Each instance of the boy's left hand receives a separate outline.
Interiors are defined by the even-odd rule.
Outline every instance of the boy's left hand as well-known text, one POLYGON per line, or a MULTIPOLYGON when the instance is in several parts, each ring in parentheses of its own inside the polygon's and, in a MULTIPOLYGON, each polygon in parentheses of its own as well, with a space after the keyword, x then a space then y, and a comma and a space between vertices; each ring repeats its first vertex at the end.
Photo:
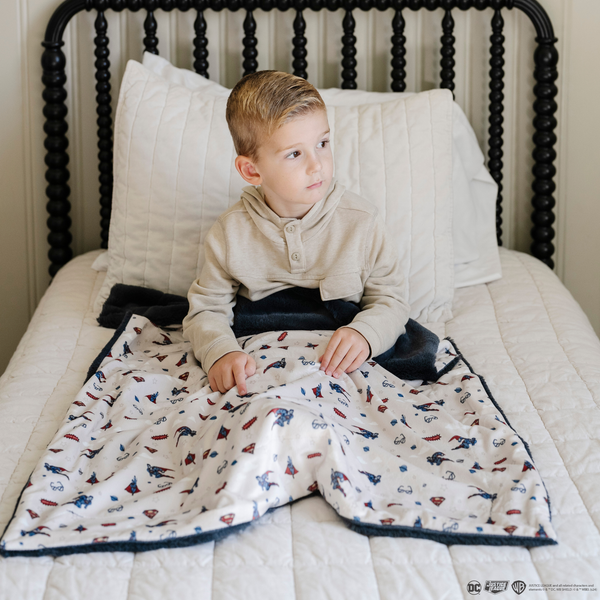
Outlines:
POLYGON ((328 376, 332 375, 336 378, 340 377, 343 372, 349 373, 357 369, 367 358, 370 352, 370 348, 366 339, 357 331, 351 328, 344 327, 335 331, 324 353, 320 358, 321 365, 320 369, 325 371, 328 376))

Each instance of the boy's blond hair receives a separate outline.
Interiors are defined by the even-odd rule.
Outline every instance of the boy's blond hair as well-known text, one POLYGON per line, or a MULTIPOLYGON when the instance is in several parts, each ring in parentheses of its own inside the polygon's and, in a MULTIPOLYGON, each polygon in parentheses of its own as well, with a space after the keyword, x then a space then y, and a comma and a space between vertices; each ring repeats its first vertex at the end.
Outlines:
POLYGON ((324 103, 316 88, 304 79, 281 71, 265 70, 243 77, 233 89, 227 103, 226 117, 236 150, 238 155, 246 156, 252 160, 257 160, 260 144, 281 126, 295 117, 302 116, 317 110, 327 110, 324 103))

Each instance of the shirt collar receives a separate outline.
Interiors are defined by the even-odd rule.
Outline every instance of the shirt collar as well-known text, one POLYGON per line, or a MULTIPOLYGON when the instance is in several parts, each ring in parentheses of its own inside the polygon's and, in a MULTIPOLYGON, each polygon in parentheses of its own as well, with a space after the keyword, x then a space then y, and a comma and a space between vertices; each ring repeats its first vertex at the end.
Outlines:
POLYGON ((266 203, 262 186, 247 186, 243 188, 241 199, 248 213, 261 232, 270 239, 277 241, 284 241, 284 227, 292 222, 300 228, 303 235, 309 234, 310 238, 329 222, 346 188, 334 179, 333 179, 324 198, 314 204, 302 219, 286 218, 279 217, 266 203))

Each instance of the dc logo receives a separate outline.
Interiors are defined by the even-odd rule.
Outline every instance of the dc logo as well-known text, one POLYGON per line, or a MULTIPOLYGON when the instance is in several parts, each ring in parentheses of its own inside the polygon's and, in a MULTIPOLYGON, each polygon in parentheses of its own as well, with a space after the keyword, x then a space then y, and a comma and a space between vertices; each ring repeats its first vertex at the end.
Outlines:
POLYGON ((471 580, 467 585, 467 590, 469 594, 474 595, 479 595, 481 591, 482 588, 480 582, 479 582, 475 580, 471 580))
POLYGON ((526 585, 523 581, 517 580, 512 583, 512 588, 514 592, 518 595, 520 595, 525 591, 527 586, 526 585))

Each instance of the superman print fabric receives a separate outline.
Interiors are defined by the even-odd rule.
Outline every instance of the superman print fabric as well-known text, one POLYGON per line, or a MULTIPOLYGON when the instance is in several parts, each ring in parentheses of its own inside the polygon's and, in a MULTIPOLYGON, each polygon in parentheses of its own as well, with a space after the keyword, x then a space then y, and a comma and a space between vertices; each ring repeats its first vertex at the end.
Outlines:
MULTIPOLYGON (((317 361, 332 332, 325 331, 269 332, 237 340, 256 359, 257 373, 247 380, 248 394, 239 396, 236 387, 224 395, 213 391, 180 331, 162 331, 143 316, 130 316, 97 361, 97 368, 74 399, 62 425, 29 478, 0 544, 0 555, 54 555, 100 551, 140 551, 201 543, 231 534, 279 506, 319 493, 352 529, 368 535, 413 536, 450 544, 539 545, 556 543, 547 492, 525 444, 509 424, 484 383, 462 356, 437 382, 400 380, 372 361, 338 380, 324 374, 317 361)), ((438 349, 435 366, 440 370, 459 354, 451 340, 443 340, 438 349)))

